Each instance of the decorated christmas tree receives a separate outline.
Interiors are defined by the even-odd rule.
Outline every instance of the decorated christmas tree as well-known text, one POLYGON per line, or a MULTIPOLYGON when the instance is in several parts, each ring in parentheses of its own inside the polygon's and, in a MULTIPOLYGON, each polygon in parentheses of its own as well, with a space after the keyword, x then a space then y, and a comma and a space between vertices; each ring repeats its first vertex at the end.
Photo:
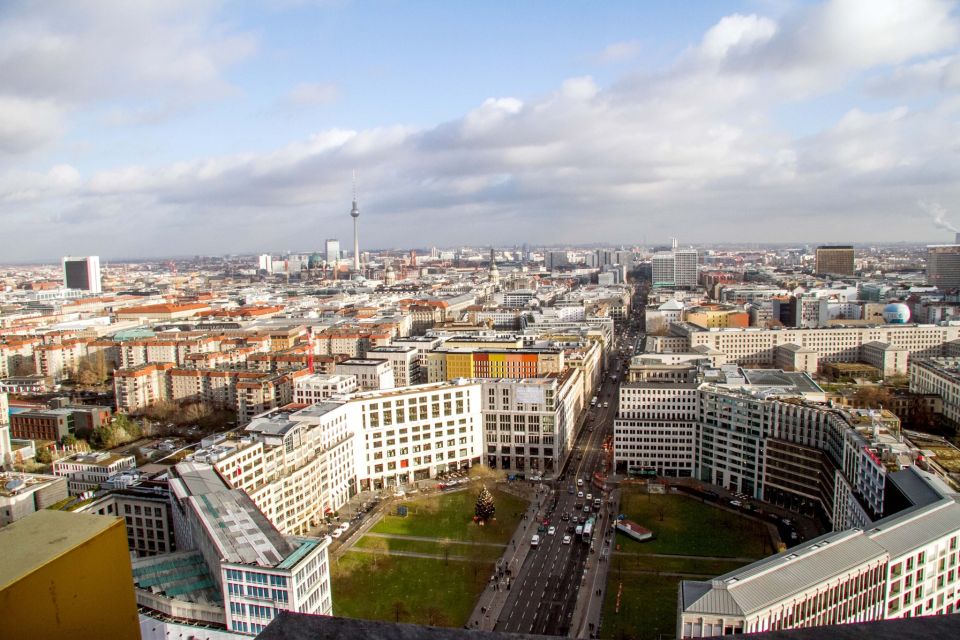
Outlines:
POLYGON ((476 518, 480 521, 493 520, 495 513, 495 506, 492 494, 483 486, 478 496, 476 503, 475 512, 476 518))

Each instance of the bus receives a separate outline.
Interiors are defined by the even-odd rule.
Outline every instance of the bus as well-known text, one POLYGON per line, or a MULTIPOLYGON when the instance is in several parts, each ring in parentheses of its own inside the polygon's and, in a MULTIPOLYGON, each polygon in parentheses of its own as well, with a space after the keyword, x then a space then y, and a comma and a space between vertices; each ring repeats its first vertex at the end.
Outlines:
POLYGON ((595 519, 591 517, 586 522, 583 527, 582 538, 583 542, 589 542, 591 539, 592 532, 595 520, 595 519))

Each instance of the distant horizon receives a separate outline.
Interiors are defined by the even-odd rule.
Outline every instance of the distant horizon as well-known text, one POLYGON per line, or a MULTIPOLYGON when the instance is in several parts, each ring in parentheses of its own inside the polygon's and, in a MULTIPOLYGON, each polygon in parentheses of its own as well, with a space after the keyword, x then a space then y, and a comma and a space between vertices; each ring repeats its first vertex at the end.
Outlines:
MULTIPOLYGON (((726 251, 743 251, 807 247, 812 251, 819 246, 837 246, 852 245, 855 249, 870 247, 878 248, 889 247, 920 248, 939 245, 952 245, 956 243, 899 241, 886 243, 878 242, 773 242, 741 243, 731 242, 709 243, 678 243, 679 248, 687 247, 710 250, 714 248, 726 251)), ((281 251, 265 251, 249 253, 217 253, 149 256, 112 258, 97 254, 101 261, 101 268, 113 264, 130 264, 213 258, 256 258, 260 255, 268 254, 274 257, 289 255, 308 256, 315 253, 324 254, 322 247, 317 249, 281 251)), ((563 244, 527 244, 531 251, 568 249, 572 251, 582 251, 606 248, 628 250, 633 247, 649 250, 670 245, 669 241, 641 245, 636 243, 616 244, 605 243, 563 244)), ((412 250, 417 251, 418 257, 428 257, 431 247, 361 248, 361 253, 396 253, 407 254, 412 250)), ((62 257, 42 260, 7 262, 0 262, 0 267, 21 266, 60 266, 62 257)), ((440 251, 471 249, 483 253, 492 247, 486 244, 476 245, 463 245, 436 247, 440 251)), ((522 243, 518 245, 491 245, 497 251, 510 251, 522 248, 522 243)))

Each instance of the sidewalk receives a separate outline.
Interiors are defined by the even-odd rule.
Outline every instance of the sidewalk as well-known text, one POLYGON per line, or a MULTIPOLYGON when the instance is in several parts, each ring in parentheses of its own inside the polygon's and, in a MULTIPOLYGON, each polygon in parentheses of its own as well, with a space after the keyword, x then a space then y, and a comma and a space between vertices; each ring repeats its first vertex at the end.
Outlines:
POLYGON ((522 520, 501 558, 496 562, 497 572, 491 579, 488 586, 479 597, 473 612, 465 626, 470 629, 493 630, 511 592, 507 588, 508 582, 515 582, 530 550, 530 540, 538 525, 538 519, 542 517, 550 491, 545 486, 538 495, 534 495, 526 512, 526 519, 522 520), (542 503, 538 509, 538 501, 542 503))
POLYGON ((613 499, 613 506, 605 506, 602 517, 596 530, 598 534, 604 536, 592 543, 593 552, 588 557, 580 584, 578 596, 571 623, 570 637, 579 638, 591 638, 598 637, 612 549, 614 541, 615 533, 611 526, 619 512, 620 490, 615 488, 607 497, 613 499))

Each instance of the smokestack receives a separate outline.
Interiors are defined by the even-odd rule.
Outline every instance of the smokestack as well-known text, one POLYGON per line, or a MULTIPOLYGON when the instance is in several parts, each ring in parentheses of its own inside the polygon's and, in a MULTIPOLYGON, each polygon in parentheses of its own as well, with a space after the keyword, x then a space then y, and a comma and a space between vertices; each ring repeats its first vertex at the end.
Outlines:
POLYGON ((956 244, 960 245, 960 233, 956 233, 955 236, 955 244, 956 244))

